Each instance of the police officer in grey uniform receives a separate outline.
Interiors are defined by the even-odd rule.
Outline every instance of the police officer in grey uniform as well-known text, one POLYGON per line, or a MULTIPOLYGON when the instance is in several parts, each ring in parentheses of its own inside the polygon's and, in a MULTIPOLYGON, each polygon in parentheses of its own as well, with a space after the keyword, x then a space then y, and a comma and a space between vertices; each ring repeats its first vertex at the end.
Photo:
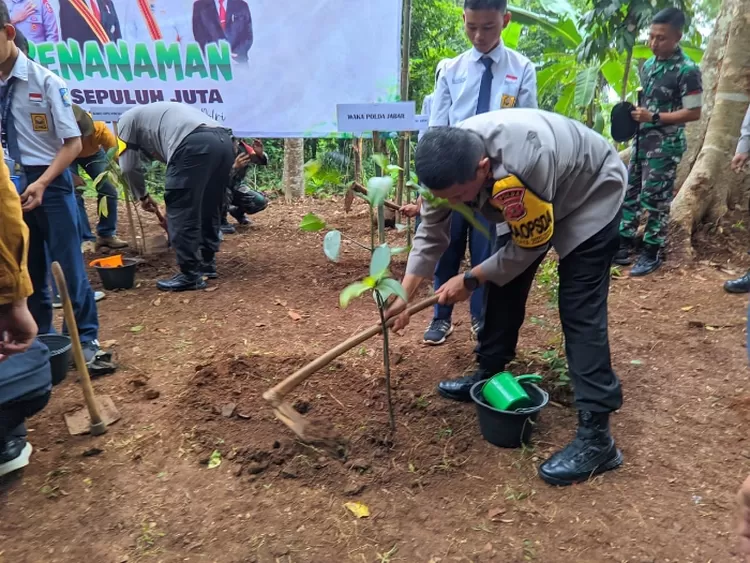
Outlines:
POLYGON ((35 43, 59 41, 59 31, 56 16, 49 0, 7 0, 11 22, 17 30, 21 31, 29 41, 35 43))
POLYGON ((6 153, 15 163, 15 175, 20 176, 19 187, 24 214, 30 233, 28 266, 34 289, 29 306, 41 334, 54 332, 52 321, 52 302, 48 288, 49 276, 47 254, 51 260, 59 262, 66 276, 86 361, 91 363, 99 357, 98 330, 98 316, 93 292, 87 277, 81 252, 77 210, 72 180, 68 168, 81 149, 80 131, 76 123, 68 90, 64 81, 55 74, 27 58, 14 44, 15 33, 6 4, 0 3, 0 116, 2 122, 2 143, 6 153))
MULTIPOLYGON (((457 400, 470 400, 469 391, 473 384, 504 370, 514 356, 520 327, 524 321, 526 301, 538 266, 552 246, 559 256, 559 304, 568 361, 579 415, 578 437, 540 466, 540 476, 551 485, 568 485, 621 465, 622 457, 609 431, 609 413, 621 407, 621 386, 611 366, 607 324, 607 303, 611 263, 619 245, 618 224, 627 181, 626 170, 613 146, 597 133, 566 117, 533 109, 507 109, 472 117, 456 127, 430 129, 416 148, 415 164, 420 181, 437 196, 473 205, 492 222, 499 223, 495 251, 486 261, 447 281, 437 291, 441 304, 467 300, 478 287, 485 286, 485 327, 479 334, 477 350, 478 370, 472 375, 440 383, 441 395, 457 400)), ((431 277, 438 259, 449 244, 451 209, 425 204, 402 283, 409 297, 413 297, 422 281, 431 277)), ((405 305, 400 299, 389 308, 388 316, 398 315, 394 328, 399 330, 408 324, 408 316, 400 313, 405 305)))
POLYGON ((145 210, 154 212, 156 205, 146 190, 143 161, 157 160, 167 164, 165 191, 168 229, 180 271, 170 279, 158 281, 156 286, 163 291, 199 290, 206 287, 205 277, 212 279, 217 278, 215 256, 220 244, 219 233, 223 196, 235 158, 231 132, 194 107, 175 102, 159 102, 133 108, 125 112, 119 120, 119 138, 126 146, 119 159, 121 168, 135 197, 141 201, 145 210))

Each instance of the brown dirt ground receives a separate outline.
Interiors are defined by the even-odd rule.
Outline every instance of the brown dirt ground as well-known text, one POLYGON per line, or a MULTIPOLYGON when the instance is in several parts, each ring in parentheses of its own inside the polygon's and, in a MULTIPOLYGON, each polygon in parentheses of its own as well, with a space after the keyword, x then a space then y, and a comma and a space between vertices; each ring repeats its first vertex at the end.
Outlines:
MULTIPOLYGON (((689 267, 671 265, 647 280, 614 279, 611 294, 611 338, 614 364, 625 388, 625 406, 613 419, 614 432, 627 461, 621 469, 583 485, 562 489, 548 487, 535 476, 538 463, 569 440, 576 422, 566 393, 555 392, 556 404, 543 411, 532 448, 501 451, 480 437, 473 406, 444 401, 434 393, 437 380, 462 373, 472 362, 466 305, 456 307, 457 330, 446 346, 427 349, 419 343, 429 315, 423 313, 403 337, 393 337, 394 390, 398 431, 389 437, 379 338, 370 340, 317 373, 291 395, 297 409, 326 422, 347 439, 346 462, 299 443, 262 399, 262 392, 312 358, 377 320, 373 302, 363 298, 344 312, 337 308, 339 290, 366 273, 367 254, 350 245, 340 264, 330 264, 322 254, 320 234, 301 234, 295 226, 310 209, 365 242, 368 229, 362 206, 346 217, 341 202, 307 202, 296 207, 276 204, 257 217, 255 226, 228 238, 218 261, 222 277, 205 293, 159 294, 153 282, 173 269, 171 255, 148 258, 138 271, 139 288, 109 295, 100 306, 102 340, 115 349, 122 367, 117 374, 94 382, 98 393, 112 396, 124 417, 102 437, 70 437, 62 415, 83 403, 74 372, 55 391, 49 408, 29 422, 35 453, 27 470, 0 488, 0 562, 7 563, 178 561, 230 563, 355 561, 360 562, 540 561, 547 562, 719 562, 736 560, 733 495, 750 468, 750 400, 743 332, 747 298, 724 294, 720 284, 747 265, 746 235, 738 224, 702 245, 700 261, 689 267), (358 521, 343 505, 351 500, 366 503, 372 516, 358 521), (222 465, 210 470, 206 462, 214 449, 222 453, 222 465)), ((556 311, 549 306, 545 287, 535 288, 519 347, 521 372, 539 368, 555 381, 542 353, 559 345, 556 311)))

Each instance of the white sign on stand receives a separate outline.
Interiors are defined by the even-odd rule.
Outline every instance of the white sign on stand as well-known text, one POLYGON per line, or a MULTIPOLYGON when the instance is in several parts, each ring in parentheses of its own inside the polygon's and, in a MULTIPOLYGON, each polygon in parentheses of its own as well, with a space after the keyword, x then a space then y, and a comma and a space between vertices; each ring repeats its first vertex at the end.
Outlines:
POLYGON ((382 103, 354 104, 337 104, 338 132, 343 133, 362 133, 371 131, 384 132, 415 131, 415 102, 382 103))
POLYGON ((424 131, 428 129, 429 119, 427 115, 416 115, 415 118, 415 122, 414 126, 416 131, 424 131))

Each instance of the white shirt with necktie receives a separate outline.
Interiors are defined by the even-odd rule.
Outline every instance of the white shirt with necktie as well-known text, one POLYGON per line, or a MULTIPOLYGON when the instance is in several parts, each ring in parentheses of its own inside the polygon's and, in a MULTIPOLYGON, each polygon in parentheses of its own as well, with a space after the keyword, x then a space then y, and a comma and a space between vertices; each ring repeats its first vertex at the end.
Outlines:
POLYGON ((481 82, 486 67, 481 57, 488 57, 493 60, 490 68, 493 74, 490 101, 490 110, 514 107, 537 108, 537 88, 535 67, 530 60, 512 49, 506 48, 501 41, 495 49, 484 55, 474 47, 450 61, 440 75, 431 105, 429 126, 453 126, 476 114, 481 82))

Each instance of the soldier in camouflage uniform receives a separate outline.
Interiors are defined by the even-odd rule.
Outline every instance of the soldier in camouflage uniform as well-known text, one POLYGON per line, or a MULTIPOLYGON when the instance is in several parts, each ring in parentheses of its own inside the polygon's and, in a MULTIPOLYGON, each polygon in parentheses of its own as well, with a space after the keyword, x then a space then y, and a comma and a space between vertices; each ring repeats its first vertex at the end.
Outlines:
POLYGON ((661 250, 665 245, 670 207, 673 197, 676 169, 686 148, 685 124, 700 119, 702 96, 701 74, 698 66, 685 55, 679 45, 685 23, 685 15, 677 8, 668 8, 656 14, 651 25, 649 45, 654 55, 643 66, 640 75, 643 92, 642 106, 632 112, 633 119, 640 123, 639 150, 637 156, 633 147, 629 172, 629 185, 624 202, 620 227, 621 245, 614 262, 624 266, 632 263, 631 255, 635 247, 635 238, 643 210, 648 212, 642 251, 630 273, 631 276, 644 276, 658 269, 661 264, 661 250))
POLYGON ((263 143, 259 140, 255 140, 251 146, 235 137, 234 144, 236 159, 231 171, 229 181, 225 190, 225 195, 222 206, 221 233, 226 234, 235 234, 236 228, 228 222, 227 214, 231 215, 240 225, 251 225, 250 220, 245 216, 257 213, 266 208, 268 201, 262 194, 249 188, 245 183, 245 178, 250 164, 261 165, 267 165, 268 159, 263 143))

